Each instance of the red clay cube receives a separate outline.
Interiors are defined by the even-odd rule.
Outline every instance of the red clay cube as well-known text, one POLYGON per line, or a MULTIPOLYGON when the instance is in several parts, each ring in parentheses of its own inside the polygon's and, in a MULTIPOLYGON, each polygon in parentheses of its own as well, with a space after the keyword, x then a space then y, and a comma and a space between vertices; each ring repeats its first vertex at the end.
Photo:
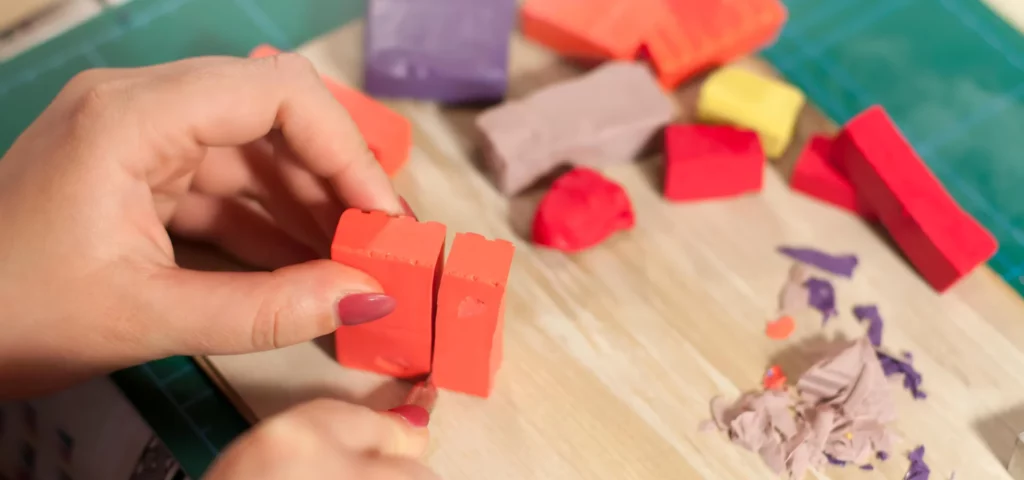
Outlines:
POLYGON ((798 158, 790 179, 790 188, 822 201, 856 214, 871 221, 876 217, 871 211, 858 197, 852 184, 830 156, 833 139, 823 136, 817 135, 811 138, 798 158))
POLYGON ((994 255, 998 247, 994 236, 968 213, 963 210, 917 154, 886 112, 879 106, 873 106, 857 115, 846 124, 833 145, 832 156, 848 175, 858 194, 876 214, 894 241, 925 280, 938 292, 943 292, 994 255))
POLYGON ((665 133, 665 197, 674 201, 683 201, 731 197, 762 190, 765 155, 758 136, 755 132, 730 126, 689 124, 668 126, 665 133))

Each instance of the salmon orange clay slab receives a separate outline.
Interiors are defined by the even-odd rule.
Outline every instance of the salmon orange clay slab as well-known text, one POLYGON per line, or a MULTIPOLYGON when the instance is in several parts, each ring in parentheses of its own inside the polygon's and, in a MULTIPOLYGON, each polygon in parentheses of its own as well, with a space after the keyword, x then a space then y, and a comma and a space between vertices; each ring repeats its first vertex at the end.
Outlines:
MULTIPOLYGON (((345 86, 333 79, 323 75, 322 80, 335 99, 345 107, 362 135, 369 148, 388 175, 393 177, 407 161, 412 143, 412 135, 410 122, 406 118, 357 90, 345 86)), ((270 45, 264 44, 256 47, 250 53, 250 57, 257 58, 276 55, 281 51, 270 45)))
POLYGON ((382 212, 366 212, 356 209, 348 209, 341 216, 332 245, 331 259, 360 270, 375 278, 382 286, 385 293, 395 298, 397 305, 395 311, 383 318, 366 324, 339 327, 336 332, 337 360, 344 366, 378 373, 398 378, 410 378, 429 374, 431 366, 435 280, 438 276, 443 255, 446 226, 435 222, 419 222, 411 217, 392 217, 382 212))
POLYGON ((521 30, 525 36, 565 56, 584 59, 601 60, 611 59, 630 60, 635 58, 653 21, 648 10, 630 1, 616 0, 525 0, 521 10, 521 30))
POLYGON ((495 376, 502 360, 505 289, 514 252, 514 245, 504 240, 489 240, 477 234, 460 233, 455 236, 438 289, 435 325, 435 351, 433 362, 432 380, 438 387, 487 398, 492 391, 495 376))
POLYGON ((667 4, 667 9, 675 18, 677 32, 684 32, 681 36, 666 29, 664 19, 660 22, 662 28, 651 31, 645 42, 662 85, 671 88, 694 75, 753 53, 773 43, 781 31, 788 15, 784 5, 778 0, 660 0, 667 4))

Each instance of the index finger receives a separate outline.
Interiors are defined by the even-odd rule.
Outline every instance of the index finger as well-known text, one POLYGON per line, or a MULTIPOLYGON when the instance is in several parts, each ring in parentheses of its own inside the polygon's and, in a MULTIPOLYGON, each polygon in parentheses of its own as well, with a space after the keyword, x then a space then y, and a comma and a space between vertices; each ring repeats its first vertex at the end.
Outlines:
POLYGON ((284 53, 275 56, 249 59, 227 58, 214 64, 206 64, 141 80, 137 90, 132 92, 133 106, 162 139, 177 138, 200 146, 213 147, 241 145, 263 137, 277 128, 299 162, 316 175, 327 179, 338 197, 349 206, 402 214, 403 209, 387 175, 368 148, 352 118, 324 85, 310 61, 298 54, 284 53))

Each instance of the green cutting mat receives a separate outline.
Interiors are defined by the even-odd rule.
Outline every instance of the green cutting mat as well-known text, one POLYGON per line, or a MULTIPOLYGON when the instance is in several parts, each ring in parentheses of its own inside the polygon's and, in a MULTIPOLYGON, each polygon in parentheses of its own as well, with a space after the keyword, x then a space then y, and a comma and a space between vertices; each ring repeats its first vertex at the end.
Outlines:
MULTIPOLYGON (((990 264, 1019 291, 1024 294, 1024 201, 1014 201, 1024 180, 1024 163, 1016 159, 1024 149, 1024 101, 1024 39, 975 0, 786 0, 791 19, 778 43, 765 55, 834 119, 844 121, 871 103, 882 103, 958 200, 1000 238, 1001 250, 990 264)), ((136 66, 203 54, 244 54, 258 43, 269 42, 288 50, 361 14, 364 0, 134 0, 0 66, 0 151, 4 151, 74 73, 92 66, 136 66)), ((190 359, 178 357, 118 372, 112 376, 194 478, 199 477, 222 447, 248 426, 190 359)))

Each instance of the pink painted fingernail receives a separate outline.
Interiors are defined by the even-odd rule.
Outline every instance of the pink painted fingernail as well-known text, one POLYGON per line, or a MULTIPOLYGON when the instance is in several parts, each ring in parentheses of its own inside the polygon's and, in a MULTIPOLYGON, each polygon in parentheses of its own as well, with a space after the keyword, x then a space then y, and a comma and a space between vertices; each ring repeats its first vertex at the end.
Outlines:
POLYGON ((347 295, 340 300, 336 306, 337 318, 340 325, 358 325, 379 319, 391 313, 395 310, 397 303, 393 297, 379 293, 356 293, 347 295))
POLYGON ((418 218, 411 208, 408 203, 404 198, 400 196, 400 201, 406 214, 418 220, 418 218))
POLYGON ((424 408, 418 405, 403 405, 391 409, 388 411, 401 417, 414 427, 421 428, 428 426, 430 418, 429 412, 424 408))

